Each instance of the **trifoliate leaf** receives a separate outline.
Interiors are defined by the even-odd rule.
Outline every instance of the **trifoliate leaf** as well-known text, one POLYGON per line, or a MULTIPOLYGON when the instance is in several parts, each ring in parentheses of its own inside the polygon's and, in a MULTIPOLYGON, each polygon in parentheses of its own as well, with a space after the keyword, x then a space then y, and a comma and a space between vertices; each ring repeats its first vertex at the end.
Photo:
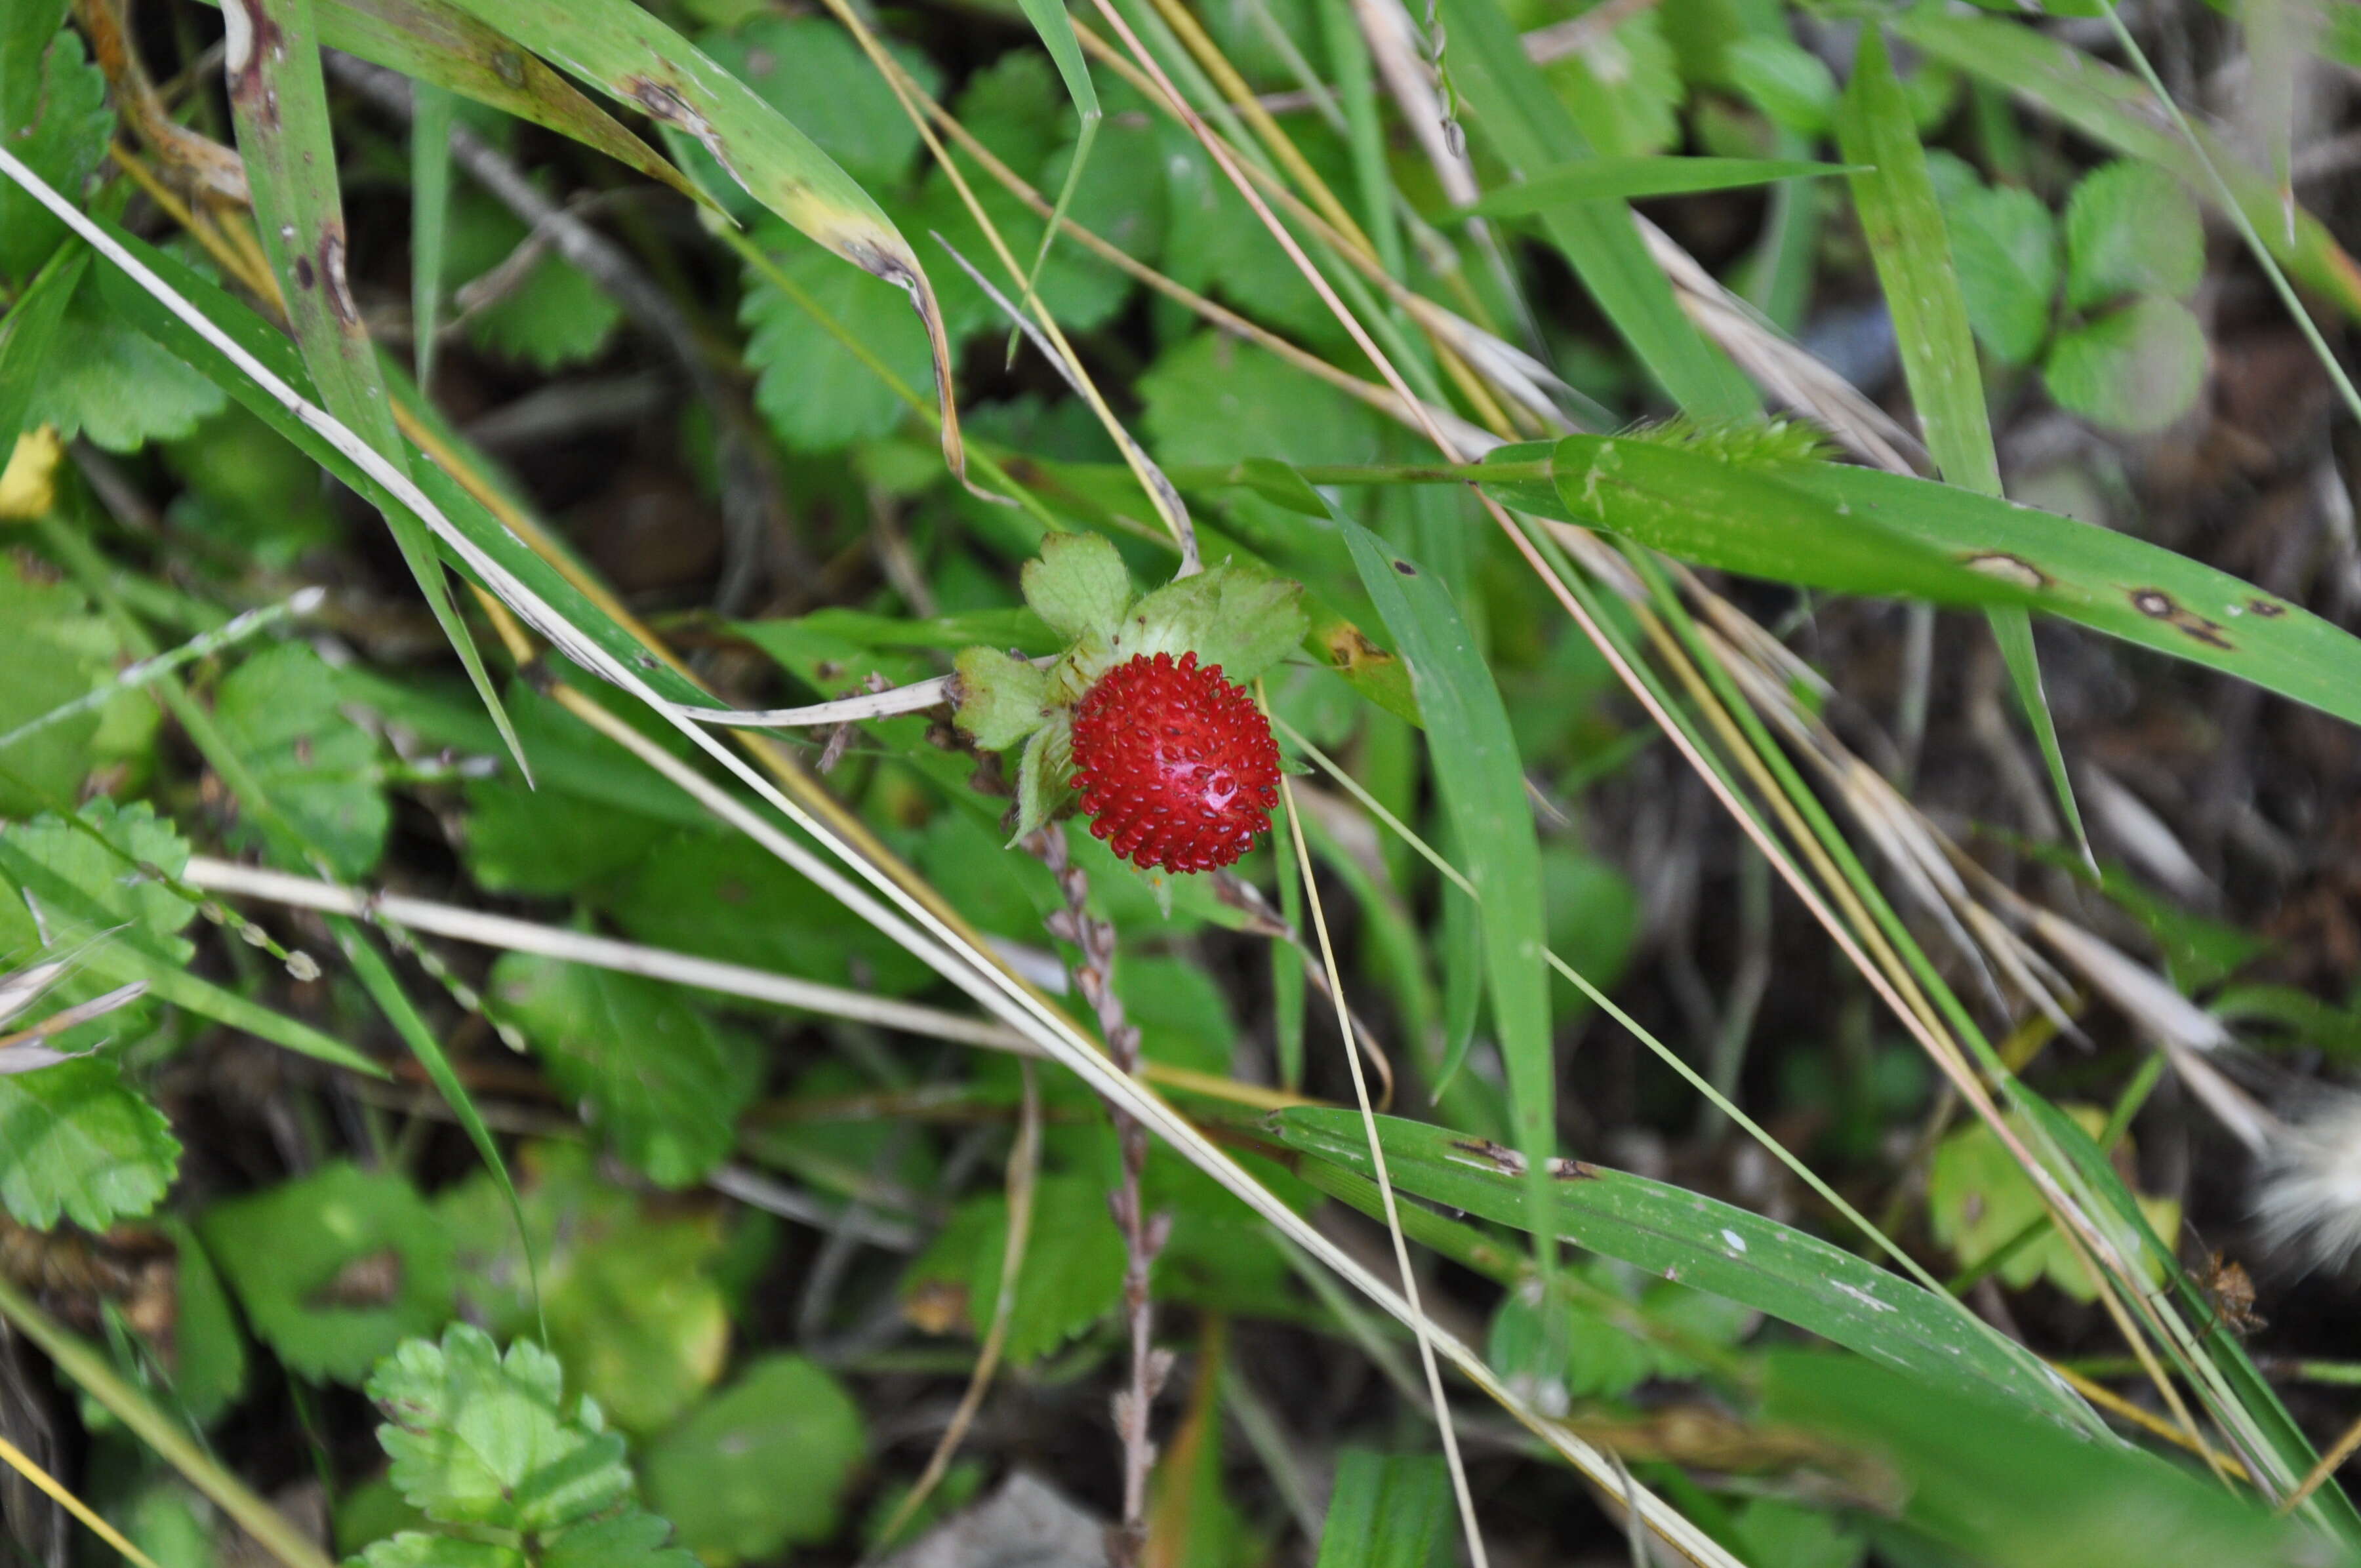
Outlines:
POLYGON ((2146 296, 2060 336, 2048 352, 2044 373, 2050 392, 2064 408, 2109 429, 2131 434, 2153 433, 2174 422, 2191 408, 2203 383, 2208 349, 2202 328, 2186 306, 2158 296, 2146 296))
POLYGON ((2203 274, 2204 247, 2201 215, 2182 184, 2152 164, 2125 160, 2106 164, 2081 180, 2070 198, 2065 214, 2069 307, 2085 311, 2125 294, 2144 293, 2181 300, 2194 291, 2203 274))
MULTIPOLYGON (((1108 1213, 1104 1191, 1097 1183, 1079 1176, 1050 1176, 1037 1183, 1034 1213, 1005 1341, 1005 1353, 1014 1361, 1029 1361, 1059 1348, 1114 1308, 1120 1295, 1125 1262, 1122 1238, 1108 1213)), ((906 1299, 963 1299, 965 1326, 980 1336, 991 1322, 998 1295, 1008 1217, 1005 1198, 989 1194, 961 1202, 934 1243, 906 1270, 901 1289, 906 1299)))
POLYGON ((50 356, 28 400, 27 422, 55 424, 61 439, 81 435, 106 451, 129 454, 151 442, 184 438, 227 405, 224 391, 101 303, 95 284, 87 278, 68 308, 62 328, 74 351, 50 356))
MULTIPOLYGON (((106 85, 102 71, 86 59, 81 35, 66 26, 67 0, 16 0, 0 10, 0 138, 13 154, 69 197, 76 196, 104 159, 113 119, 105 102, 106 85)), ((64 225, 12 181, 0 181, 0 283, 23 281, 39 266, 65 236, 64 225)))
POLYGON ((429 1332, 450 1317, 455 1299, 452 1242, 423 1199, 398 1176, 338 1162, 256 1195, 217 1204, 200 1220, 200 1231, 236 1293, 254 1331, 291 1369, 307 1377, 357 1383, 407 1335, 429 1332))
POLYGON ((1054 632, 1068 640, 1113 631, 1133 593, 1128 571, 1112 543, 1098 534, 1051 534, 1044 539, 1038 558, 1025 564, 1020 576, 1026 600, 1054 632))
POLYGON ((290 641, 269 649, 241 663, 222 684, 215 698, 216 721, 271 805, 288 822, 284 830, 269 821, 240 823, 245 835, 269 843, 274 854, 291 866, 308 865, 310 850, 321 852, 337 876, 358 879, 373 868, 382 853, 391 814, 378 779, 377 742, 370 733, 340 711, 328 668, 309 644, 290 641))
POLYGON ((161 1113, 121 1082, 114 1063, 91 1056, 64 1061, 33 1071, 0 1076, 0 1125, 8 1131, 0 1146, 0 1201, 17 1222, 36 1229, 49 1229, 61 1213, 84 1229, 104 1230, 118 1220, 148 1213, 170 1188, 181 1149, 161 1113))
POLYGON ((728 1389, 700 1407, 649 1451, 645 1464, 651 1502, 677 1527, 681 1543, 718 1568, 747 1560, 776 1557, 785 1546, 822 1541, 835 1533, 846 1484, 865 1452, 865 1432, 860 1408, 834 1376, 803 1356, 781 1354, 756 1362, 728 1389))
POLYGON ((503 956, 492 970, 490 993, 533 1043, 553 1078, 568 1097, 584 1102, 590 1120, 611 1138, 620 1153, 661 1186, 675 1189, 699 1180, 730 1153, 738 1117, 753 1097, 758 1065, 744 1042, 719 1030, 676 989, 645 979, 521 953, 503 956))
POLYGON ((1664 151, 1678 138, 1678 111, 1685 95, 1675 57, 1664 35, 1661 19, 1650 10, 1622 19, 1596 41, 1543 67, 1543 74, 1571 112, 1584 137, 1598 153, 1612 156, 1642 156, 1664 151))
POLYGON ((2030 362, 2048 335, 2059 273, 2057 225, 2047 206, 2030 192, 2018 188, 1987 188, 1979 184, 1945 204, 1945 215, 1964 302, 1974 334, 1995 357, 2013 366, 2030 362))
POLYGON ((365 1390, 387 1420, 378 1435, 391 1462, 390 1477, 410 1503, 438 1522, 543 1534, 562 1530, 631 1502, 634 1488, 620 1435, 605 1431, 595 1404, 567 1409, 559 1365, 552 1354, 528 1340, 517 1341, 504 1356, 483 1331, 464 1323, 449 1326, 440 1343, 411 1338, 378 1365, 365 1390))
POLYGON ((1048 677, 1025 659, 1014 657, 996 649, 978 646, 962 650, 956 658, 959 696, 955 714, 958 726, 983 749, 999 751, 1013 745, 1044 723, 1048 677))
MULTIPOLYGON (((892 432, 910 411, 894 391, 804 306, 755 269, 749 268, 740 308, 741 322, 750 330, 745 360, 757 374, 754 401, 781 442, 792 450, 818 455, 892 432)), ((755 237, 788 280, 810 299, 816 308, 851 332, 921 399, 932 394, 932 369, 926 334, 904 291, 846 263, 779 224, 760 226, 755 237)), ((929 258, 930 274, 945 271, 929 258)))

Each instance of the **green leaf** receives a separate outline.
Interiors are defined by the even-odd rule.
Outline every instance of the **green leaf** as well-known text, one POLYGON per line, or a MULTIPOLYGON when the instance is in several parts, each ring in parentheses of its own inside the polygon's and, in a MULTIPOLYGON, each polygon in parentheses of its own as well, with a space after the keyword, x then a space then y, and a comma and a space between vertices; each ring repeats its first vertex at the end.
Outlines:
POLYGON ((27 424, 53 423, 64 440, 79 434, 108 452, 131 453, 152 442, 185 438, 225 406, 223 392, 104 304, 93 289, 83 288, 68 303, 60 331, 73 351, 49 356, 31 391, 25 418, 27 424))
POLYGON ((1045 674, 1027 661, 989 647, 972 647, 961 651, 955 663, 958 684, 956 719, 960 729, 983 749, 1000 751, 1014 745, 1044 723, 1048 685, 1045 674))
POLYGON ((1383 1455, 1366 1449, 1345 1448, 1338 1453, 1333 1489, 1320 1540, 1316 1568, 1432 1568, 1455 1520, 1449 1473, 1441 1455, 1383 1455))
POLYGON ((1638 156, 1661 152, 1679 140, 1678 110, 1683 101, 1683 84, 1674 50, 1665 38, 1661 18, 1650 9, 1621 17, 1596 40, 1542 67, 1542 72, 1587 141, 1601 156, 1638 156))
POLYGON ((1732 1522, 1749 1552, 1746 1560, 1757 1568, 1860 1568, 1866 1556, 1869 1543, 1859 1531, 1843 1528, 1829 1512, 1774 1497, 1754 1497, 1739 1510, 1732 1522))
MULTIPOLYGON (((2029 1352, 1997 1333, 1960 1305, 1801 1231, 1686 1190, 1585 1163, 1561 1167, 1548 1178, 1556 1234, 1567 1242, 1792 1323, 1933 1386, 1972 1391, 2082 1429, 2090 1419, 2072 1395, 2029 1352)), ((1444 1129, 1390 1118, 1378 1119, 1392 1182, 1402 1191, 1500 1223, 1523 1227, 1530 1221, 1529 1178, 1505 1150, 1444 1129)), ((1290 1146, 1365 1176, 1371 1174, 1367 1135, 1356 1113, 1320 1109, 1281 1112, 1279 1134, 1290 1146)))
POLYGON ((1789 179, 1850 172, 1844 166, 1806 161, 1706 157, 1594 157, 1554 168, 1524 181, 1492 192, 1465 210, 1471 215, 1514 216, 1541 213, 1562 202, 1614 198, 1630 199, 1750 187, 1789 179))
POLYGON ((415 81, 412 87, 412 116, 410 136, 412 186, 412 325, 416 382, 422 387, 431 387, 442 318, 445 238, 450 213, 451 185, 450 134, 456 107, 452 93, 430 82, 415 81))
POLYGON ((749 331, 746 362, 757 374, 755 402, 782 443, 795 452, 829 453, 895 430, 909 412, 900 398, 814 316, 815 308, 862 341, 910 388, 924 389, 931 375, 924 331, 895 291, 873 278, 845 269, 822 250, 774 221, 755 236, 811 306, 782 291, 778 282, 759 269, 747 269, 739 317, 749 331))
POLYGON ((2029 364, 2048 337, 2059 271, 2057 226, 2047 206, 2033 192, 2016 187, 1987 188, 1978 184, 1944 204, 1964 307, 1975 336, 1996 358, 2012 365, 2029 364))
MULTIPOLYGON (((469 341, 486 354, 550 371, 594 357, 604 348, 622 318, 621 307, 591 279, 558 255, 545 252, 531 262, 521 278, 503 281, 498 298, 468 314, 463 326, 469 341)), ((511 259, 530 231, 505 208, 482 192, 469 189, 454 203, 443 265, 456 279, 479 280, 511 259)))
POLYGON ((662 1187, 679 1188, 701 1179, 730 1153, 738 1116, 752 1100, 758 1066, 746 1043, 719 1030, 676 989, 642 978, 512 952, 493 966, 489 993, 533 1042, 566 1096, 587 1102, 590 1120, 611 1138, 621 1155, 662 1187))
POLYGON ((2179 181, 2152 165, 2120 159, 2093 170, 2078 183, 2066 208, 2067 303, 2071 310, 2088 310, 2125 294, 2154 294, 2178 300, 2193 294, 2204 272, 2204 240, 2197 205, 2179 181))
POLYGON ((31 1071, 0 1076, 0 1125, 8 1129, 5 1148, 0 1155, 0 1201, 18 1223, 43 1231, 54 1225, 60 1213, 83 1229, 101 1232, 119 1220, 146 1214, 166 1195, 181 1149, 163 1113, 122 1083, 113 1061, 85 1056, 31 1071))
POLYGON ((487 892, 548 895, 596 889, 645 867, 655 846, 677 833, 675 825, 561 791, 547 778, 545 758, 538 790, 503 782, 471 780, 465 788, 467 809, 463 851, 469 874, 487 892))
POLYGON ((1020 576, 1026 601, 1056 635, 1070 641, 1091 635, 1111 636, 1133 597, 1130 576, 1114 544, 1101 535, 1087 533, 1050 534, 1043 539, 1038 558, 1025 564, 1020 576))
POLYGON ((1986 1398, 1861 1362, 1795 1352, 1774 1352, 1769 1358, 1763 1419, 1852 1442, 1895 1471, 1903 1522, 1970 1561, 2000 1568, 2083 1568, 2096 1563, 2140 1563, 2148 1568, 2211 1568, 2224 1563, 2294 1565, 2323 1552, 2323 1541, 2237 1493, 2125 1443, 2088 1441, 1986 1398))
MULTIPOLYGON (((27 416, 36 389, 44 381, 65 337, 61 330, 68 305, 78 289, 90 258, 86 247, 77 246, 59 249, 0 317, 0 452, 13 452, 19 436, 32 426, 27 416)), ((7 459, 0 458, 0 472, 7 468, 7 459)))
POLYGON ((1017 818, 1011 843, 1034 832, 1052 819, 1071 791, 1071 727, 1050 723, 1035 731, 1021 754, 1016 785, 1017 818))
POLYGON ((700 1560, 680 1547, 664 1545, 672 1529, 664 1519, 642 1510, 579 1525, 547 1541, 539 1558, 540 1568, 696 1568, 700 1560))
MULTIPOLYGON (((7 736, 83 697, 112 677, 111 658, 119 644, 104 620, 88 614, 86 601, 69 585, 40 582, 25 574, 25 562, 0 563, 0 665, 8 674, 0 684, 0 736, 7 736)), ((0 746, 0 814, 28 815, 53 802, 69 802, 81 794, 83 780, 98 761, 92 745, 102 725, 101 709, 92 709, 56 720, 0 746)))
POLYGON ((1982 379, 1946 229, 1905 95, 1893 71, 1881 29, 1874 25, 1862 27, 1854 71, 1838 118, 1838 137, 1847 160, 1871 169, 1850 177, 1854 199, 1896 331, 1904 365, 1926 443, 1945 479, 1993 496, 2002 492, 1982 379))
POLYGON ((2202 327, 2186 306, 2159 296, 2145 296, 2059 336, 2044 363, 2044 381, 2061 406, 2109 429, 2130 434, 2152 434, 2169 426, 2191 410, 2203 383, 2208 350, 2202 327))
MULTIPOLYGON (((1055 1351, 1113 1310, 1120 1298, 1125 1262, 1122 1238, 1108 1212, 1104 1187, 1085 1177, 1052 1175, 1038 1181, 1031 1228, 1005 1338, 1005 1352, 1013 1362, 1027 1363, 1055 1351)), ((981 1336, 992 1320, 999 1291, 1007 1223, 1006 1199, 988 1194, 961 1202, 933 1243, 906 1268, 901 1288, 906 1301, 922 1293, 943 1293, 961 1307, 971 1331, 981 1336)))
POLYGON ((532 1568, 524 1552, 513 1547, 420 1531, 405 1531, 371 1544, 358 1557, 366 1568, 532 1568))
POLYGON ((1342 517, 1339 521, 1358 575, 1409 666, 1423 716, 1434 781, 1468 870, 1481 916, 1488 993, 1509 1086, 1512 1126, 1534 1172, 1533 1217, 1538 1222, 1546 1190, 1543 1168, 1555 1150, 1555 1073, 1550 1028, 1549 977, 1544 962, 1546 920, 1537 835, 1526 796, 1522 764, 1498 687, 1450 594, 1431 573, 1386 551, 1374 534, 1342 517))
POLYGON ((391 1461, 391 1478, 409 1502, 437 1521, 544 1535, 630 1503, 634 1490, 620 1436, 605 1431, 595 1403, 566 1409, 559 1365, 549 1352, 528 1341, 518 1341, 503 1357, 489 1336, 470 1324, 453 1324, 439 1343, 412 1338, 379 1365, 366 1390, 386 1419, 378 1434, 391 1461))
MULTIPOLYGON (((86 60, 81 35, 65 26, 69 0, 15 0, 0 13, 0 137, 12 153, 59 190, 75 196, 102 162, 115 118, 106 104, 106 82, 98 68, 86 60)), ((0 283, 28 279, 65 237, 64 225, 12 181, 0 182, 0 283)))
MULTIPOLYGON (((1620 203, 1600 202, 1553 209, 1544 218, 1546 232, 1640 361, 1686 411, 1702 418, 1735 418, 1759 407, 1751 385, 1686 318, 1620 203)), ((1543 75, 1525 56, 1519 35, 1496 0, 1443 0, 1439 16, 1450 41, 1450 66, 1480 129, 1513 173, 1525 177, 1597 152, 1543 75)))
MULTIPOLYGON (((2059 119, 2102 146, 2167 170, 2213 202, 2212 183, 2195 150, 2165 121, 2146 86, 2131 74, 2095 59, 2090 52, 2014 19, 2005 21, 1956 13, 1942 4, 1920 4, 1892 16, 1890 26, 1916 48, 2059 119)), ((2301 287, 2334 303, 2349 318, 2361 316, 2361 269, 2312 214, 2298 208, 2291 225, 2278 186, 2200 127, 2205 154, 2261 238, 2301 287)))
POLYGON ((775 1559, 786 1546, 819 1543, 835 1534, 848 1481, 865 1453, 866 1439, 861 1408, 833 1375, 801 1355, 774 1354, 752 1363, 730 1388, 705 1403, 650 1449, 644 1463, 651 1499, 679 1530, 681 1543, 717 1568, 751 1559, 775 1559))
POLYGON ((172 1328, 172 1391, 191 1418, 200 1426, 209 1425, 236 1402, 247 1381, 247 1346, 226 1290, 209 1255, 192 1226, 178 1218, 167 1218, 160 1226, 173 1240, 176 1253, 175 1314, 172 1328))
POLYGON ((1724 53, 1729 84, 1758 107, 1776 126, 1800 136, 1817 137, 1828 132, 1838 107, 1839 93, 1833 72, 1820 57, 1784 35, 1767 32, 1752 34, 1731 43, 1724 53))
POLYGON ((1193 334, 1165 351, 1136 385, 1144 405, 1140 424, 1159 460, 1170 465, 1202 463, 1236 464, 1242 457, 1263 456, 1297 464, 1356 463, 1377 460, 1382 454, 1382 436, 1374 413, 1330 386, 1227 334, 1208 331, 1193 334))
POLYGON ((1117 643, 1118 652, 1197 652, 1201 665, 1217 667, 1232 684, 1248 684, 1301 642, 1309 628, 1300 584, 1273 577, 1257 565, 1224 563, 1192 576, 1176 579, 1136 602, 1117 643))
MULTIPOLYGON (((700 42, 708 55, 807 134, 816 147, 854 179, 885 190, 905 182, 922 143, 917 129, 885 81, 845 28, 829 17, 762 15, 730 32, 707 34, 700 42)), ((930 95, 939 90, 939 71, 918 51, 896 49, 901 62, 930 95)), ((755 210, 733 186, 722 198, 741 219, 755 210)), ((688 166, 729 180, 701 147, 688 166)))
MULTIPOLYGON (((214 710, 223 733, 302 839, 271 846, 283 864, 303 866, 305 845, 324 852, 332 873, 350 882, 372 871, 383 851, 391 813, 378 779, 377 742, 372 735, 340 711, 330 674, 317 653, 306 643, 287 641, 247 659, 221 684, 214 710)), ((248 837, 273 835, 270 824, 251 824, 245 828, 248 837)))
MULTIPOLYGON (((1575 436, 1551 445, 1552 488, 1524 484, 1488 484, 1486 488, 1512 508, 1605 529, 1684 560, 1751 576, 1859 594, 1907 596, 1944 603, 2026 602, 2029 589, 1970 567, 1859 508, 1803 497, 1796 481, 1822 466, 1806 464, 1761 470, 1733 466, 1700 449, 1627 437, 1575 436)), ((1542 447, 1534 444, 1499 449, 1486 460, 1504 466, 1527 461, 1542 447)))
MULTIPOLYGON (((1987 1124, 1976 1120, 1949 1134, 1935 1150, 1927 1179, 1927 1212, 1936 1240, 1951 1250, 1965 1268, 1974 1268, 2000 1249, 2018 1241, 2020 1232, 2046 1219, 2047 1206, 2014 1156, 1987 1124)), ((2020 1243, 1996 1268, 2001 1279, 2019 1290, 2044 1277, 2070 1298, 2086 1303, 2096 1299, 2095 1288, 2075 1248, 2053 1229, 2046 1229, 2029 1243, 2020 1243)), ((2136 1200, 2150 1228, 2168 1235, 2179 1230, 2180 1205, 2172 1199, 2141 1197, 2136 1200)), ((2107 1120, 2103 1111, 2089 1106, 2059 1107, 2088 1133, 2095 1135, 2107 1120)))
POLYGON ((413 1188, 396 1175, 365 1172, 342 1160, 261 1193, 216 1204, 199 1220, 201 1233, 239 1299, 253 1330, 291 1370, 306 1377, 359 1384, 374 1364, 409 1335, 430 1331, 450 1316, 455 1297, 452 1242, 413 1188))
POLYGON ((546 1299, 550 1342, 585 1396, 596 1398, 619 1427, 636 1434, 653 1433, 673 1420, 720 1376, 726 1356, 730 1327, 727 1300, 711 1273, 724 1240, 717 1223, 688 1220, 632 1222, 553 1259, 546 1299))

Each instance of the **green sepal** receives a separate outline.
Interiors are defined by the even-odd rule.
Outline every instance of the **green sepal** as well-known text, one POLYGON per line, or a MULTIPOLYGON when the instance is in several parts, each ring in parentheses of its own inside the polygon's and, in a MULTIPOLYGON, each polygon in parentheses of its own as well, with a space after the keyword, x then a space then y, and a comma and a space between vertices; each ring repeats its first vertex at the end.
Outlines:
POLYGON ((1176 580, 1145 597, 1133 608, 1117 644, 1120 655, 1196 652, 1201 666, 1219 665, 1224 679, 1240 685, 1253 681, 1301 642, 1309 629, 1301 585, 1233 563, 1224 563, 1196 576, 1176 580))
POLYGON ((1021 755, 1016 785, 1017 820, 1012 844, 1043 827, 1058 814, 1068 795, 1071 767, 1071 721, 1062 714, 1035 731, 1021 755))
POLYGON ((983 749, 997 751, 1012 746, 1040 728, 1047 718, 1048 681, 1045 673, 1022 657, 981 645, 962 649, 956 657, 955 719, 960 729, 983 749))
POLYGON ((1090 633, 1110 634, 1133 593, 1129 575, 1113 543, 1097 534, 1049 534, 1042 543, 1040 557, 1023 565, 1021 577, 1024 598, 1045 622, 1063 639, 1079 639, 1090 633))

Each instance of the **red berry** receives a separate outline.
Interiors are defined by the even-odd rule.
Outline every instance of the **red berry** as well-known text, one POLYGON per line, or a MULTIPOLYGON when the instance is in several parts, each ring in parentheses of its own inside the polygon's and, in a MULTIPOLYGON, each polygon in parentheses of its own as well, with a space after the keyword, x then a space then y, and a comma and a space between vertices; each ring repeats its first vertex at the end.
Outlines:
POLYGON ((1161 652, 1133 657, 1102 675, 1074 708, 1071 748, 1075 784, 1094 835, 1136 865, 1191 873, 1232 865, 1268 830, 1279 775, 1279 757, 1268 723, 1246 690, 1223 679, 1219 664, 1201 669, 1192 652, 1175 660, 1161 652))

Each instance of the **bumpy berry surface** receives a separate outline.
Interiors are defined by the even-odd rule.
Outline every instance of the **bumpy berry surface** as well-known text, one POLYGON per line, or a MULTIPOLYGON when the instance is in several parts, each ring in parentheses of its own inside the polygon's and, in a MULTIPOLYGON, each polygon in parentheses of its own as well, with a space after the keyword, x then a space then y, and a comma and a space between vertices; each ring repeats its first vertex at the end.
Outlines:
POLYGON ((1279 758, 1269 726, 1245 689, 1224 680, 1219 664, 1201 669, 1192 652, 1175 662, 1168 653, 1136 656, 1103 674, 1074 708, 1071 749, 1075 783, 1093 831, 1119 855, 1142 867, 1194 873, 1234 864, 1268 827, 1279 775, 1279 758))

